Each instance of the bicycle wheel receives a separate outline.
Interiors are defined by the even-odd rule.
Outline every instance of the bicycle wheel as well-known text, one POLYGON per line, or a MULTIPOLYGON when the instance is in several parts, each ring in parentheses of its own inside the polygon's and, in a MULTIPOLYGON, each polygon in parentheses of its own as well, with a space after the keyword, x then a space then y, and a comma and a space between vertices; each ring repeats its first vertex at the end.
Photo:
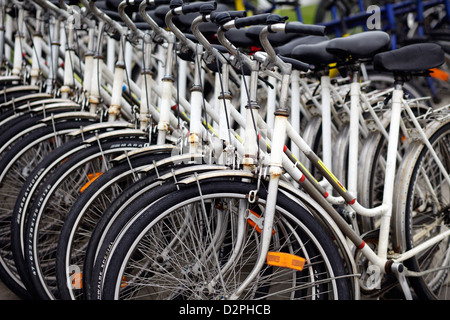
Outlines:
MULTIPOLYGON (((198 165, 192 164, 186 164, 164 165, 151 172, 147 172, 147 176, 144 177, 124 190, 105 210, 96 224, 89 241, 84 258, 84 262, 82 266, 83 274, 83 292, 87 299, 91 299, 92 278, 95 271, 99 269, 98 256, 99 252, 107 252, 109 244, 113 242, 124 226, 131 220, 141 211, 154 202, 169 193, 176 190, 176 184, 172 183, 186 175, 190 175, 194 172, 199 173, 205 171, 220 170, 226 168, 222 166, 198 165)), ((64 265, 61 261, 58 265, 60 273, 59 282, 71 276, 71 266, 67 263, 64 265)), ((58 255, 58 259, 69 258, 64 250, 58 255)), ((61 286, 67 286, 71 288, 72 284, 69 282, 61 283, 61 286)), ((75 264, 79 270, 81 266, 75 264)), ((101 255, 101 260, 105 257, 101 255)))
MULTIPOLYGON (((76 138, 65 143, 51 152, 41 161, 37 165, 29 175, 20 190, 12 213, 11 224, 11 235, 10 239, 13 256, 18 273, 22 281, 28 290, 32 292, 33 288, 24 260, 24 252, 25 248, 24 241, 25 236, 24 232, 29 209, 37 191, 39 184, 44 182, 47 176, 52 172, 70 156, 83 149, 88 147, 82 144, 83 138, 76 138)), ((37 294, 33 293, 35 297, 37 294)))
MULTIPOLYGON (((427 240, 450 229, 449 211, 450 207, 450 187, 431 154, 429 149, 420 143, 416 145, 412 152, 408 154, 408 160, 399 175, 404 177, 399 188, 400 192, 397 199, 406 195, 405 202, 398 201, 402 207, 397 209, 397 231, 404 236, 403 244, 406 251, 416 247, 427 240)), ((448 287, 447 279, 450 266, 450 240, 448 236, 441 241, 422 251, 418 255, 404 262, 408 269, 417 272, 425 272, 420 276, 409 277, 410 282, 418 296, 423 299, 431 299, 448 298, 448 296, 442 296, 448 287)), ((448 174, 450 167, 450 123, 446 123, 433 133, 429 140, 448 174)))
POLYGON ((138 172, 143 168, 150 165, 154 162, 167 157, 171 154, 164 152, 145 154, 137 158, 132 158, 115 166, 98 177, 80 196, 71 208, 64 222, 58 242, 56 264, 57 277, 60 299, 67 300, 83 299, 83 283, 89 278, 83 270, 86 251, 93 231, 98 224, 104 213, 113 201, 122 194, 125 189, 139 181, 142 174, 138 172), (66 279, 65 271, 70 268, 74 269, 75 265, 79 274, 83 273, 85 275, 82 283, 78 285, 66 286, 65 277, 66 279))
MULTIPOLYGON (((260 235, 257 228, 251 227, 242 219, 238 219, 240 209, 250 215, 244 219, 260 217, 263 213, 266 191, 259 188, 257 201, 251 205, 246 199, 250 191, 256 189, 256 184, 222 180, 201 183, 201 186, 190 185, 166 196, 152 205, 131 224, 118 240, 108 260, 103 276, 98 275, 101 283, 101 292, 97 292, 102 299, 225 299, 231 295, 250 272, 259 252, 260 235)), ((280 193, 278 203, 271 250, 304 257, 307 262, 303 271, 265 265, 259 274, 239 298, 244 299, 344 299, 349 297, 348 280, 340 277, 345 275, 342 261, 329 236, 303 207, 296 204, 280 193)))
POLYGON ((1 221, 0 226, 0 233, 5 240, 1 242, 0 259, 0 276, 3 282, 13 291, 19 296, 23 298, 29 298, 29 293, 24 294, 23 289, 24 285, 14 263, 11 241, 11 228, 12 214, 16 200, 25 180, 36 165, 60 144, 67 140, 66 134, 76 128, 90 124, 93 122, 83 120, 79 121, 75 120, 56 124, 55 126, 47 126, 31 132, 25 137, 15 144, 0 160, 0 217, 1 221))
POLYGON ((91 182, 96 177, 109 168, 109 160, 127 150, 142 148, 148 142, 148 137, 139 138, 135 137, 124 137, 96 143, 90 147, 74 155, 68 159, 51 174, 40 188, 30 210, 24 231, 26 248, 25 253, 25 264, 30 275, 34 289, 41 299, 53 299, 58 297, 55 275, 55 256, 58 238, 66 216, 76 199, 91 182))

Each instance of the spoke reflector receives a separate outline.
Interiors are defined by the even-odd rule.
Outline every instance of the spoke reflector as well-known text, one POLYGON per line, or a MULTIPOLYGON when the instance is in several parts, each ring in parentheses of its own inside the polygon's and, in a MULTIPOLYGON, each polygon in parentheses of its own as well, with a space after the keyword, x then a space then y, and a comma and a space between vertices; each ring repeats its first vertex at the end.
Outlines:
POLYGON ((267 259, 267 264, 269 265, 288 268, 300 271, 302 271, 305 263, 305 259, 301 257, 292 254, 280 252, 268 252, 267 259))
POLYGON ((89 181, 81 188, 79 192, 82 193, 86 190, 85 189, 89 187, 91 183, 95 181, 97 178, 103 174, 103 172, 95 172, 97 173, 92 173, 87 175, 87 177, 89 181))

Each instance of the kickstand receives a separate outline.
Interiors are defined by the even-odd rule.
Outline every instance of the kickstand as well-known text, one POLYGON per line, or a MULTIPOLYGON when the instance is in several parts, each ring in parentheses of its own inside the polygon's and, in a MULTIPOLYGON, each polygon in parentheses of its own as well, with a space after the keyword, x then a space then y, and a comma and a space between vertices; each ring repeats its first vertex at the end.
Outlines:
POLYGON ((402 263, 394 263, 391 265, 391 269, 394 274, 398 280, 407 301, 408 300, 413 300, 412 297, 411 291, 405 276, 405 269, 402 263))

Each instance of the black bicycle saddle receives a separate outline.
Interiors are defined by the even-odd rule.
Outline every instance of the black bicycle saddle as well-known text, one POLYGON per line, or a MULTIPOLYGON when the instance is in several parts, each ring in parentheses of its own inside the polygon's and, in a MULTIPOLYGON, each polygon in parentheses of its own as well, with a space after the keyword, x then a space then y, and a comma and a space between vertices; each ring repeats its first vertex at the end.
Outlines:
POLYGON ((412 44, 398 49, 377 54, 374 58, 374 69, 381 71, 386 71, 404 73, 422 73, 428 70, 442 65, 445 61, 444 51, 439 44, 432 43, 420 43, 416 44, 412 44))
POLYGON ((364 32, 348 36, 349 37, 336 38, 329 41, 326 50, 330 53, 335 55, 342 60, 352 59, 363 60, 372 59, 375 54, 388 50, 390 46, 390 37, 386 32, 380 31, 370 31, 368 32, 364 32))
POLYGON ((330 41, 324 41, 314 44, 298 45, 292 50, 291 55, 292 58, 314 65, 317 68, 323 67, 335 62, 338 60, 336 56, 327 51, 327 47, 330 41))

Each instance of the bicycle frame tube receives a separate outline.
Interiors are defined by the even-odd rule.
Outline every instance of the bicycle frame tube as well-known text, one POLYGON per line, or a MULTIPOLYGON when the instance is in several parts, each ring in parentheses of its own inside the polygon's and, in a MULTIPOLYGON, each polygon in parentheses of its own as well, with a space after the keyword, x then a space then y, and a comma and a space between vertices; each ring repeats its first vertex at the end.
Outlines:
POLYGON ((24 13, 24 9, 20 6, 19 9, 17 21, 17 27, 18 29, 16 33, 14 47, 14 57, 12 74, 18 76, 21 74, 22 68, 22 63, 23 59, 22 54, 23 50, 22 49, 22 41, 24 40, 23 27, 24 13))
MULTIPOLYGON (((298 133, 302 129, 300 128, 301 118, 300 87, 299 82, 300 72, 297 70, 293 70, 291 77, 291 116, 290 120, 293 127, 298 133)), ((298 159, 300 155, 300 152, 298 148, 294 143, 291 146, 292 153, 295 158, 298 159)))
MULTIPOLYGON (((328 74, 325 74, 321 76, 320 83, 321 83, 322 113, 322 144, 323 162, 328 168, 332 168, 332 156, 331 151, 332 147, 331 130, 332 125, 331 120, 331 97, 330 78, 328 74)), ((326 188, 329 193, 331 193, 332 189, 331 185, 327 184, 326 188)))
POLYGON ((354 195, 355 199, 357 196, 357 183, 359 171, 358 170, 359 144, 359 133, 360 106, 359 99, 361 92, 360 93, 359 72, 354 70, 353 75, 353 80, 351 84, 350 94, 351 98, 350 117, 349 140, 348 170, 348 188, 350 193, 354 195))
MULTIPOLYGON (((36 14, 36 27, 35 32, 33 36, 33 45, 32 64, 30 84, 32 85, 36 85, 40 72, 39 60, 41 56, 42 52, 42 40, 43 42, 41 31, 41 23, 40 19, 41 19, 42 10, 37 9, 36 14)), ((0 61, 4 60, 1 57, 0 61)))

